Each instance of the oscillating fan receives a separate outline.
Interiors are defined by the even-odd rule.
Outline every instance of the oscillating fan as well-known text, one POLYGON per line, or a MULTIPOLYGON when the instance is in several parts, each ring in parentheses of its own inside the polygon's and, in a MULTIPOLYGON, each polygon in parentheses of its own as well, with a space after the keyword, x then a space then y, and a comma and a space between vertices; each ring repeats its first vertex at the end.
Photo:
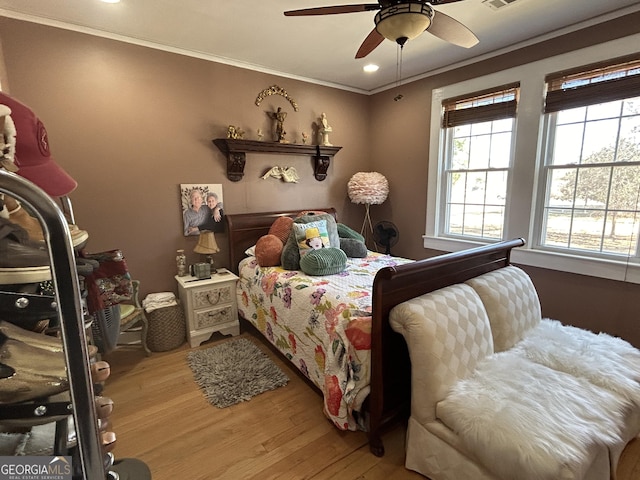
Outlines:
POLYGON ((375 243, 385 248, 385 254, 390 255, 392 246, 396 245, 399 239, 399 232, 396 226, 392 222, 386 221, 380 221, 373 227, 373 238, 375 243))

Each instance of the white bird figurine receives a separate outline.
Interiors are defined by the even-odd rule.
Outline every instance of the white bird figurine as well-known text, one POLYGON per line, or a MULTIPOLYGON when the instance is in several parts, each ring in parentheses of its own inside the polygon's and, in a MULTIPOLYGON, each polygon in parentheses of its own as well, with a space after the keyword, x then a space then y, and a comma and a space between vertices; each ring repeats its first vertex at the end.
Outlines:
POLYGON ((269 177, 280 179, 288 183, 297 183, 299 179, 297 172, 294 167, 284 167, 274 166, 265 173, 262 177, 262 179, 266 179, 269 177))

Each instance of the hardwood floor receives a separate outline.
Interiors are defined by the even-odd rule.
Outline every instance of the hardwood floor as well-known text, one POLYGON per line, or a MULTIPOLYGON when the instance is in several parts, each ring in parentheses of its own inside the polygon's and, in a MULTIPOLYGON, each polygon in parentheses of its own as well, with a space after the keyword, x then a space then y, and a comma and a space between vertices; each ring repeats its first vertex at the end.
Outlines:
MULTIPOLYGON (((151 469, 154 480, 273 479, 355 480, 424 479, 420 474, 404 469, 404 427, 400 425, 388 431, 383 438, 387 454, 380 458, 370 454, 365 433, 359 432, 343 432, 336 429, 322 414, 322 400, 318 393, 311 388, 282 360, 274 355, 259 339, 255 343, 269 354, 290 378, 289 384, 274 391, 264 393, 245 402, 221 410, 208 403, 195 383, 186 361, 187 344, 176 350, 145 357, 140 347, 129 347, 113 352, 105 358, 111 365, 112 373, 105 385, 104 394, 114 399, 114 411, 110 419, 117 436, 116 458, 134 457, 146 462, 151 469)), ((618 470, 618 480, 640 480, 640 439, 635 439, 624 452, 618 470)), ((199 348, 206 348, 227 338, 216 337, 199 348)), ((251 332, 244 332, 243 336, 252 337, 251 332)))

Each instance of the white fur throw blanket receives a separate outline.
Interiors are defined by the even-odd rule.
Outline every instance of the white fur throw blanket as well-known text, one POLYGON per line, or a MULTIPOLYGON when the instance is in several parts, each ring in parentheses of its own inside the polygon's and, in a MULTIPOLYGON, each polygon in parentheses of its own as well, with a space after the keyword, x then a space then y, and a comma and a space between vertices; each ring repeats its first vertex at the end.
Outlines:
POLYGON ((529 360, 512 350, 490 355, 481 362, 472 377, 456 382, 445 399, 437 404, 436 416, 458 435, 465 448, 490 471, 503 480, 524 479, 556 480, 580 478, 598 445, 612 445, 619 442, 626 402, 622 397, 592 384, 585 379, 560 372, 529 360))
POLYGON ((596 334, 587 330, 565 325, 555 320, 543 319, 536 327, 527 332, 526 337, 515 346, 515 350, 533 361, 557 370, 587 379, 594 384, 615 392, 640 408, 640 351, 624 340, 604 333, 596 334))

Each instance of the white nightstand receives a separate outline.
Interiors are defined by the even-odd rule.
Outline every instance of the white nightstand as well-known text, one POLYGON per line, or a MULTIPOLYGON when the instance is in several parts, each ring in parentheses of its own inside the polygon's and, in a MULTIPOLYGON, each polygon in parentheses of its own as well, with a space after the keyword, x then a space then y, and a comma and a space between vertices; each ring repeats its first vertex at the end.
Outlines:
POLYGON ((195 277, 189 276, 175 276, 179 289, 179 297, 183 306, 187 322, 187 339, 192 349, 210 338, 213 332, 220 332, 226 335, 236 335, 240 334, 236 300, 236 286, 237 276, 225 269, 218 269, 218 273, 212 275, 210 279, 199 280, 195 277))

